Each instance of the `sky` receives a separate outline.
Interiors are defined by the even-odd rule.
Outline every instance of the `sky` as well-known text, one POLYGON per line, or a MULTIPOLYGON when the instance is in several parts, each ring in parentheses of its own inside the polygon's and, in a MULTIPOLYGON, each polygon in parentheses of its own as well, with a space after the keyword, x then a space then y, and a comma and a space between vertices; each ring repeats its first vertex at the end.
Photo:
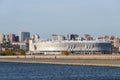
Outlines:
POLYGON ((70 33, 82 35, 87 34, 89 34, 93 36, 108 35, 114 35, 120 37, 120 0, 0 0, 0 33, 5 34, 13 33, 18 34, 19 31, 29 31, 31 34, 32 35, 36 33, 37 33, 41 36, 39 37, 50 37, 52 33, 53 34, 60 34, 65 35, 70 33))

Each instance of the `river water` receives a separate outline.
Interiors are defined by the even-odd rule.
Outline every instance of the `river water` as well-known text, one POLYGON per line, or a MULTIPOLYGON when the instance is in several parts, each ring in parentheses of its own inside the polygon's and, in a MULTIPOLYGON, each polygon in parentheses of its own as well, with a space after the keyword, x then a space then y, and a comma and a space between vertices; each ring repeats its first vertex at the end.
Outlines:
POLYGON ((76 66, 64 65, 60 65, 44 64, 35 64, 19 63, 10 63, 0 62, 0 80, 120 80, 120 68, 110 67, 103 67, 87 66, 76 66))

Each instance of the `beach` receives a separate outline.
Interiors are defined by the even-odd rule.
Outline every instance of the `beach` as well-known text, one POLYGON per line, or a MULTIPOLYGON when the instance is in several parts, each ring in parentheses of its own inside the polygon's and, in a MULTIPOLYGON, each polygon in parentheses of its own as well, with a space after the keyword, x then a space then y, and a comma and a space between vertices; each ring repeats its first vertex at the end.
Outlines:
POLYGON ((48 64, 56 64, 71 65, 79 65, 94 66, 105 66, 116 67, 120 67, 120 55, 118 54, 113 54, 115 55, 111 54, 106 54, 102 55, 104 54, 94 55, 87 55, 83 54, 85 55, 32 55, 16 56, 0 56, 0 62, 13 62, 28 63, 33 63, 48 64))

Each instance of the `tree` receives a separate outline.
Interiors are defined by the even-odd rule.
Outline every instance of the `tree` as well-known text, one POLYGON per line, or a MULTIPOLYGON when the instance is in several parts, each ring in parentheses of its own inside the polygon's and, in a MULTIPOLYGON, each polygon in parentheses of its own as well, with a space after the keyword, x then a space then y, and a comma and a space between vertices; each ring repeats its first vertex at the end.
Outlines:
POLYGON ((19 49, 20 56, 21 55, 25 55, 25 51, 23 49, 19 49))
POLYGON ((62 55, 69 55, 71 53, 69 51, 65 50, 63 52, 62 50, 62 55))
POLYGON ((5 51, 5 55, 15 55, 14 51, 11 49, 9 49, 5 51))

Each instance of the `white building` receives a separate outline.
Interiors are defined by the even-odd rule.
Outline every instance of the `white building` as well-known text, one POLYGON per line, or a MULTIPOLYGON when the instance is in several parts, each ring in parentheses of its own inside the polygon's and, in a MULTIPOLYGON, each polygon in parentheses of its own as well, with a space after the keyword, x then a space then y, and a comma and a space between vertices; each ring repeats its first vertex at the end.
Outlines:
POLYGON ((48 54, 59 54, 66 50, 71 52, 72 53, 85 53, 89 54, 90 53, 112 53, 111 44, 110 42, 104 41, 67 41, 69 40, 65 41, 45 41, 39 40, 35 41, 31 40, 29 42, 29 51, 32 53, 37 54, 41 53, 48 54))

